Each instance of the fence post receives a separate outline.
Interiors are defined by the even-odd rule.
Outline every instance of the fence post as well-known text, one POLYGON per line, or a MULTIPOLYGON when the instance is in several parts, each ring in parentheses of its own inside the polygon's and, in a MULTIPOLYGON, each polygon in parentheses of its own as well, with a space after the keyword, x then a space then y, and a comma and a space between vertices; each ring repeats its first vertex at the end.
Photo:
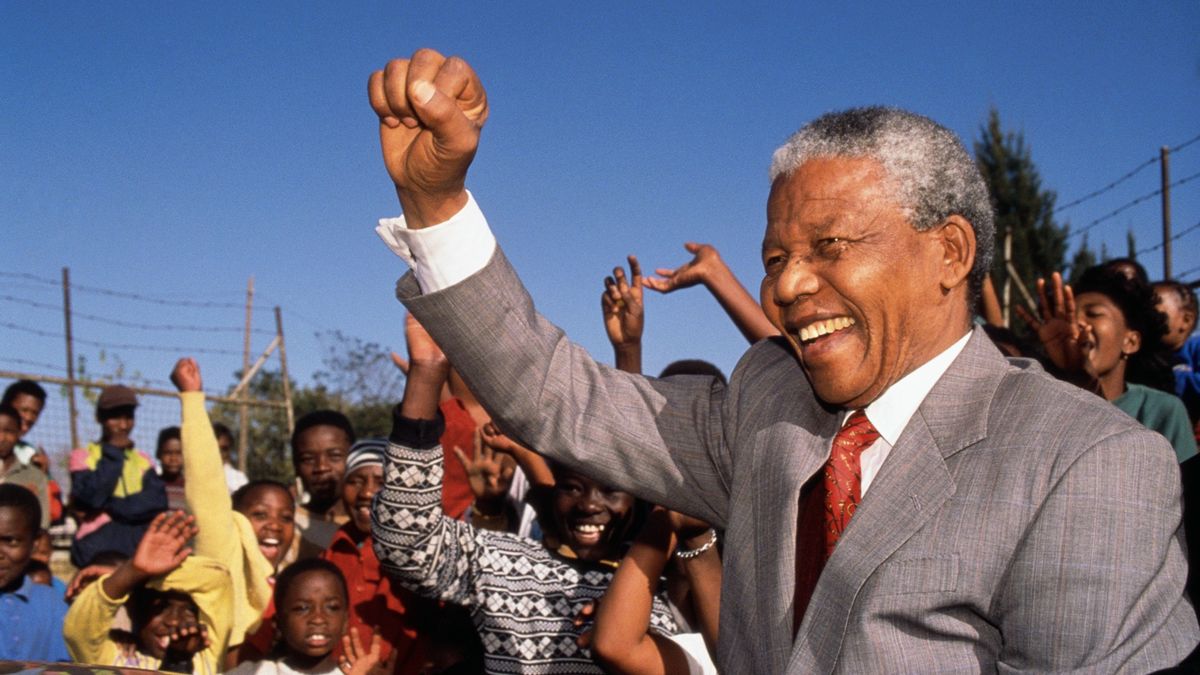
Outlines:
POLYGON ((62 267, 62 279, 65 335, 67 383, 70 434, 72 449, 80 446, 77 427, 77 413, 75 395, 75 378, 73 358, 72 326, 71 317, 69 267, 62 267))
MULTIPOLYGON (((242 402, 239 407, 238 468, 244 475, 247 469, 247 462, 249 439, 249 406, 242 402)), ((251 333, 254 287, 254 279, 251 275, 248 280, 245 313, 245 322, 243 364, 242 372, 244 376, 250 366, 251 333)), ((248 391, 244 390, 240 398, 245 399, 249 396, 248 391)))
POLYGON ((294 429, 294 413, 288 372, 286 352, 280 306, 275 306, 274 311, 279 349, 283 393, 287 420, 287 430, 289 437, 294 429))

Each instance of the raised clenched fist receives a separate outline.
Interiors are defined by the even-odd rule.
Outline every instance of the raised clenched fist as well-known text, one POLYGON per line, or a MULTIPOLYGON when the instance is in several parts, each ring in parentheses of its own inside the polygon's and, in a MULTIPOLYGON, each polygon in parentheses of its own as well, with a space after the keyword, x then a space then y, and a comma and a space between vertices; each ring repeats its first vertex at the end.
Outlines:
POLYGON ((379 117, 381 146, 386 167, 396 187, 409 228, 417 229, 447 220, 466 204, 465 176, 478 146, 479 135, 488 115, 487 97, 477 75, 465 61, 456 57, 445 57, 432 49, 420 49, 411 58, 391 60, 384 70, 372 73, 368 86, 371 106, 379 117))

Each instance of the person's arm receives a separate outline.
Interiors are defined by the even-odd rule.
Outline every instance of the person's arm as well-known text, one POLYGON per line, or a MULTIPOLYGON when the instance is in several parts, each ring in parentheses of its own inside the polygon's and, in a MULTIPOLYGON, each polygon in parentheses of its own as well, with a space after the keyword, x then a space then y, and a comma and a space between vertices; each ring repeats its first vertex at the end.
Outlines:
POLYGON ((1002 308, 992 280, 990 275, 985 275, 980 297, 980 314, 989 325, 1005 328, 1002 308))
POLYGON ((531 487, 553 488, 555 484, 554 476, 546 461, 542 456, 514 441, 498 429, 494 423, 489 422, 480 429, 481 441, 496 452, 502 452, 512 456, 525 475, 531 487))
POLYGON ((231 497, 225 482, 223 466, 217 441, 205 404, 201 372, 195 359, 182 357, 176 364, 170 377, 180 393, 181 407, 181 438, 183 453, 185 498, 189 511, 194 514, 199 531, 195 544, 197 554, 224 561, 233 557, 240 541, 235 527, 231 497))
POLYGON ((441 504, 443 454, 439 441, 444 425, 438 405, 442 387, 449 372, 449 362, 413 317, 405 318, 410 367, 402 400, 395 412, 384 465, 384 484, 372 504, 372 537, 374 549, 384 571, 394 580, 419 595, 466 606, 476 603, 475 583, 481 571, 482 535, 491 534, 445 516, 441 504))
POLYGON ((689 242, 683 245, 694 256, 692 260, 675 269, 659 268, 655 270, 658 277, 647 277, 642 281, 645 286, 665 294, 679 289, 701 284, 711 293, 746 339, 752 344, 767 337, 779 334, 777 329, 770 323, 758 302, 737 279, 712 245, 689 242))
POLYGON ((471 523, 477 527, 495 531, 508 531, 514 527, 516 513, 509 508, 507 497, 516 468, 516 462, 512 457, 496 451, 482 442, 481 432, 476 431, 474 454, 469 458, 461 448, 453 447, 453 452, 465 470, 474 499, 471 509, 471 523))
POLYGON ((112 664, 118 650, 109 635, 115 615, 127 600, 127 596, 112 597, 105 593, 101 582, 97 581, 85 587, 74 596, 63 620, 63 638, 72 661, 83 663, 112 664))
POLYGON ((714 661, 719 631, 720 597, 722 577, 722 563, 716 541, 716 532, 705 523, 672 511, 671 522, 681 547, 687 554, 677 551, 677 557, 690 586, 689 598, 709 655, 714 661))
POLYGON ((670 559, 675 542, 668 511, 656 507, 623 559, 596 610, 591 646, 593 655, 609 672, 622 674, 657 675, 689 672, 687 656, 679 646, 667 638, 649 630, 653 600, 663 572, 670 559))
POLYGON ((616 369, 639 375, 642 371, 642 338, 644 327, 644 311, 641 268, 636 257, 629 254, 630 276, 628 280, 622 267, 613 268, 613 275, 605 278, 604 283, 605 289, 601 297, 601 306, 607 335, 613 347, 616 369))
POLYGON ((1083 451, 1048 479, 1052 487, 1040 502, 1011 559, 989 610, 1002 637, 999 661, 1007 672, 1151 672, 1177 664, 1196 646, 1196 615, 1184 594, 1187 566, 1180 510, 1181 483, 1175 454, 1161 436, 1139 427, 1113 434, 1083 451), (1096 537, 1097 523, 1102 524, 1106 536, 1096 537))
POLYGON ((395 60, 369 78, 369 100, 380 121, 381 152, 405 213, 405 223, 381 223, 377 231, 391 249, 414 264, 414 272, 399 282, 396 293, 428 328, 497 422, 523 444, 580 469, 613 486, 628 489, 636 475, 638 492, 652 501, 698 515, 719 527, 725 522, 732 470, 721 410, 726 389, 714 380, 684 378, 688 383, 657 382, 598 367, 590 356, 537 314, 465 188, 466 174, 487 115, 486 95, 474 71, 462 59, 447 59, 431 50, 420 50, 410 59, 395 60))

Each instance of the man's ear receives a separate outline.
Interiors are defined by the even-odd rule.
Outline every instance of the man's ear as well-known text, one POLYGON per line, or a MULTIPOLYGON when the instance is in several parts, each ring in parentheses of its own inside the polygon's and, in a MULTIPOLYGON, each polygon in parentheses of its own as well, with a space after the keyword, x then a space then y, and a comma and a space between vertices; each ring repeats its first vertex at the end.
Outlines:
POLYGON ((936 228, 935 232, 943 255, 939 282, 944 291, 950 291, 966 281, 973 267, 977 243, 974 229, 970 222, 958 215, 951 215, 936 228))

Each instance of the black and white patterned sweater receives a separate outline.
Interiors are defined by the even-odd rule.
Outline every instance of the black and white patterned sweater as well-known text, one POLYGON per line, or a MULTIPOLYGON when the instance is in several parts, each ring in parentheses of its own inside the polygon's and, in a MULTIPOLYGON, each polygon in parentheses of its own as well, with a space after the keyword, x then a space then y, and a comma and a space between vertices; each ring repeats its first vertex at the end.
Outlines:
MULTIPOLYGON (((375 550, 384 570, 397 582, 423 596, 468 607, 484 648, 486 668, 489 673, 603 673, 588 652, 575 644, 581 630, 573 622, 583 605, 601 598, 611 581, 614 570, 580 561, 568 560, 549 552, 540 542, 511 534, 478 529, 443 515, 441 504, 443 453, 439 443, 442 421, 415 421, 401 417, 397 410, 385 465, 385 484, 374 500, 372 526, 375 550)), ((678 630, 662 593, 654 599, 650 629, 671 636, 678 630)))

